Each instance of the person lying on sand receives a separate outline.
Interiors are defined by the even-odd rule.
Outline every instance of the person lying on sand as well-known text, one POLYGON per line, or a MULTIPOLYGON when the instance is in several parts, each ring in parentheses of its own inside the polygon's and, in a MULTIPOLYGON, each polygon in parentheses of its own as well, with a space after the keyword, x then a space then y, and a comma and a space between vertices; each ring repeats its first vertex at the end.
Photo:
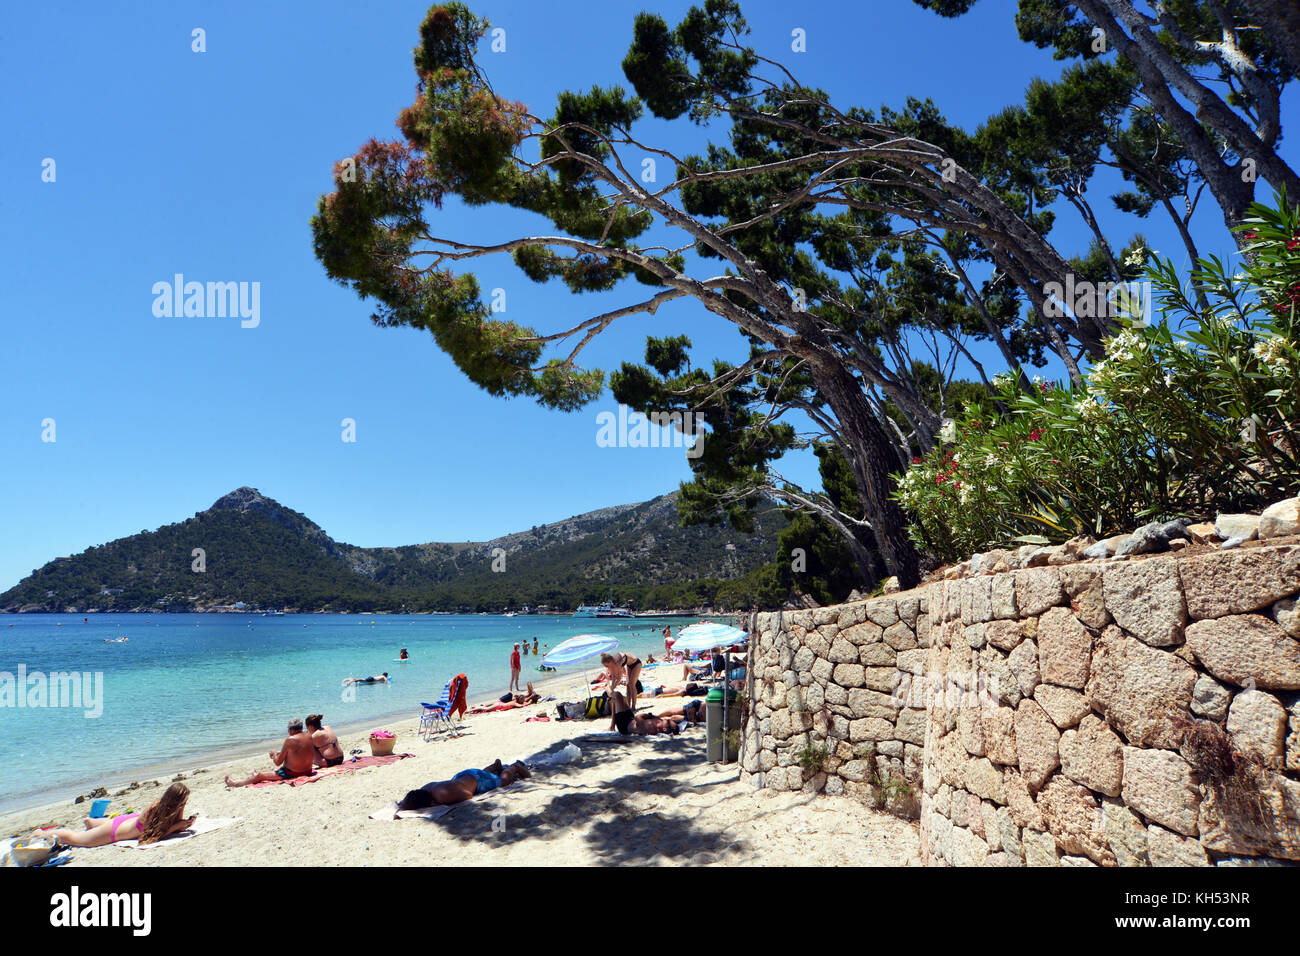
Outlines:
POLYGON ((171 785, 163 795, 142 813, 131 813, 109 818, 86 818, 82 832, 60 828, 34 831, 32 838, 52 838, 63 844, 74 847, 97 847, 120 841, 138 839, 141 844, 152 843, 189 828, 198 816, 183 817, 185 806, 191 791, 183 784, 178 782, 171 785))
POLYGON ((614 724, 619 733, 624 736, 637 735, 676 734, 681 731, 677 722, 646 715, 637 715, 621 692, 615 691, 611 699, 614 724))
POLYGON ((539 694, 534 690, 533 683, 530 681, 526 683, 527 692, 523 694, 514 694, 512 699, 514 703, 522 705, 527 705, 539 702, 541 698, 539 694))
POLYGON ((314 751, 314 767, 330 767, 342 765, 345 755, 336 734, 331 727, 323 725, 323 715, 318 714, 306 716, 306 730, 312 738, 314 751))
POLYGON ((705 718, 705 702, 699 698, 683 702, 678 706, 664 710, 655 715, 657 718, 678 721, 685 720, 692 723, 703 723, 705 718))
POLYGON ((377 676, 347 678, 342 681, 343 685, 356 684, 360 683, 364 684, 388 682, 389 678, 387 671, 377 676))
POLYGON ((236 781, 229 775, 224 779, 228 787, 242 787, 257 783, 285 780, 311 775, 314 771, 314 761, 316 750, 312 735, 304 731, 302 721, 295 719, 288 724, 288 737, 284 740, 281 750, 270 752, 269 756, 279 769, 272 771, 256 772, 246 780, 236 781))
POLYGON ((505 767, 499 758, 484 769, 466 769, 456 774, 451 780, 431 782, 418 789, 409 791, 396 807, 398 811, 423 809, 436 805, 448 805, 466 801, 474 796, 512 785, 516 780, 528 778, 531 774, 521 760, 505 767))
POLYGON ((709 689, 706 685, 694 682, 688 682, 671 685, 662 685, 653 696, 660 697, 672 697, 676 696, 695 697, 705 696, 709 689))

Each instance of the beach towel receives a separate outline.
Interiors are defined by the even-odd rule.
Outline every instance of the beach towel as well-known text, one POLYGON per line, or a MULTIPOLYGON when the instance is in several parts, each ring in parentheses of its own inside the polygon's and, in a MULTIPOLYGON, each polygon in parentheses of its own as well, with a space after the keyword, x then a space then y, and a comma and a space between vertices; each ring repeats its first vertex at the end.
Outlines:
POLYGON ((508 703, 502 703, 478 705, 467 712, 471 715, 478 715, 488 713, 518 709, 533 705, 517 703, 512 701, 508 703))
POLYGON ((356 757, 338 766, 321 768, 311 775, 284 780, 267 781, 250 785, 251 787, 258 788, 288 783, 296 787, 319 780, 325 777, 367 767, 386 765, 402 759, 413 757, 412 753, 403 753, 384 756, 368 756, 356 757))
POLYGON ((128 840, 118 841, 110 845, 124 849, 151 849, 167 845, 172 845, 221 828, 239 821, 243 818, 212 818, 200 816, 188 829, 172 835, 154 843, 142 844, 137 840, 128 840))
POLYGON ((449 701, 448 714, 458 713, 463 717, 467 707, 467 691, 469 683, 467 675, 462 673, 457 675, 452 679, 449 694, 449 701))
POLYGON ((524 722, 550 722, 551 718, 543 714, 527 718, 526 718, 524 722))

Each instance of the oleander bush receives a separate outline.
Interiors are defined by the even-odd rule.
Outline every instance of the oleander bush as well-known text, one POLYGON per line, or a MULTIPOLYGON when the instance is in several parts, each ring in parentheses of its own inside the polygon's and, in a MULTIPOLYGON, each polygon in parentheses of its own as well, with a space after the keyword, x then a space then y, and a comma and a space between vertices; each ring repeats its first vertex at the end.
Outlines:
POLYGON ((1300 213, 1282 194, 1272 207, 1256 204, 1246 225, 1248 260, 1233 274, 1217 259, 1201 260, 1185 286, 1171 262, 1157 258, 1146 268, 1160 319, 1150 324, 1131 323, 1106 342, 1106 357, 1087 370, 1082 388, 1038 381, 1024 391, 1013 373, 996 377, 993 396, 968 404, 932 453, 915 459, 900 479, 896 496, 911 515, 913 540, 943 560, 956 560, 987 547, 1063 541, 1082 533, 1099 537, 1124 531, 1149 521, 1259 507, 1300 490, 1300 358, 1297 315, 1300 305, 1300 213))

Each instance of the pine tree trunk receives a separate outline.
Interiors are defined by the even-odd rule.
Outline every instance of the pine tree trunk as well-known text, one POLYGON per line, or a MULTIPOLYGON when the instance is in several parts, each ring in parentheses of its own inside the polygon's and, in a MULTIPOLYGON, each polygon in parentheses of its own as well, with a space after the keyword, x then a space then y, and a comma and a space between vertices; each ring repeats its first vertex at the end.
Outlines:
MULTIPOLYGON (((819 392, 831 407, 839 421, 844 439, 852 451, 850 462, 860 494, 880 552, 890 573, 896 575, 902 588, 906 589, 919 585, 919 556, 906 531, 906 518, 900 506, 889 496, 895 485, 888 471, 898 463, 889 437, 871 409, 860 383, 841 365, 828 363, 816 367, 813 376, 819 392)), ((870 566, 861 568, 862 581, 874 580, 874 571, 870 566)))

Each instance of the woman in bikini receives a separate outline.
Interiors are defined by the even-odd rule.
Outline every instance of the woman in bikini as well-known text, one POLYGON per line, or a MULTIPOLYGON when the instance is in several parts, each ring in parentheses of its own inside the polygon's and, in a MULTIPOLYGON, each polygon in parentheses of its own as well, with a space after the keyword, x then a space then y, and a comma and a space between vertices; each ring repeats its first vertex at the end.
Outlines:
MULTIPOLYGON (((615 654, 602 654, 601 661, 609 677, 608 690, 613 694, 621 680, 626 682, 628 706, 635 712, 638 690, 638 683, 643 664, 640 659, 622 652, 615 654)), ((615 729, 615 724, 611 723, 610 729, 615 729)))
POLYGON ((314 766, 333 767, 342 764, 345 756, 336 734, 331 727, 323 725, 323 714, 307 715, 305 722, 307 732, 311 735, 314 748, 314 766))
POLYGON ((59 828, 34 831, 33 838, 52 838, 65 845, 75 847, 96 847, 127 840, 138 840, 142 844, 152 843, 189 828, 198 816, 184 817, 185 804, 191 792, 184 784, 178 782, 172 784, 165 793, 142 813, 131 813, 110 818, 86 819, 82 831, 59 828))

